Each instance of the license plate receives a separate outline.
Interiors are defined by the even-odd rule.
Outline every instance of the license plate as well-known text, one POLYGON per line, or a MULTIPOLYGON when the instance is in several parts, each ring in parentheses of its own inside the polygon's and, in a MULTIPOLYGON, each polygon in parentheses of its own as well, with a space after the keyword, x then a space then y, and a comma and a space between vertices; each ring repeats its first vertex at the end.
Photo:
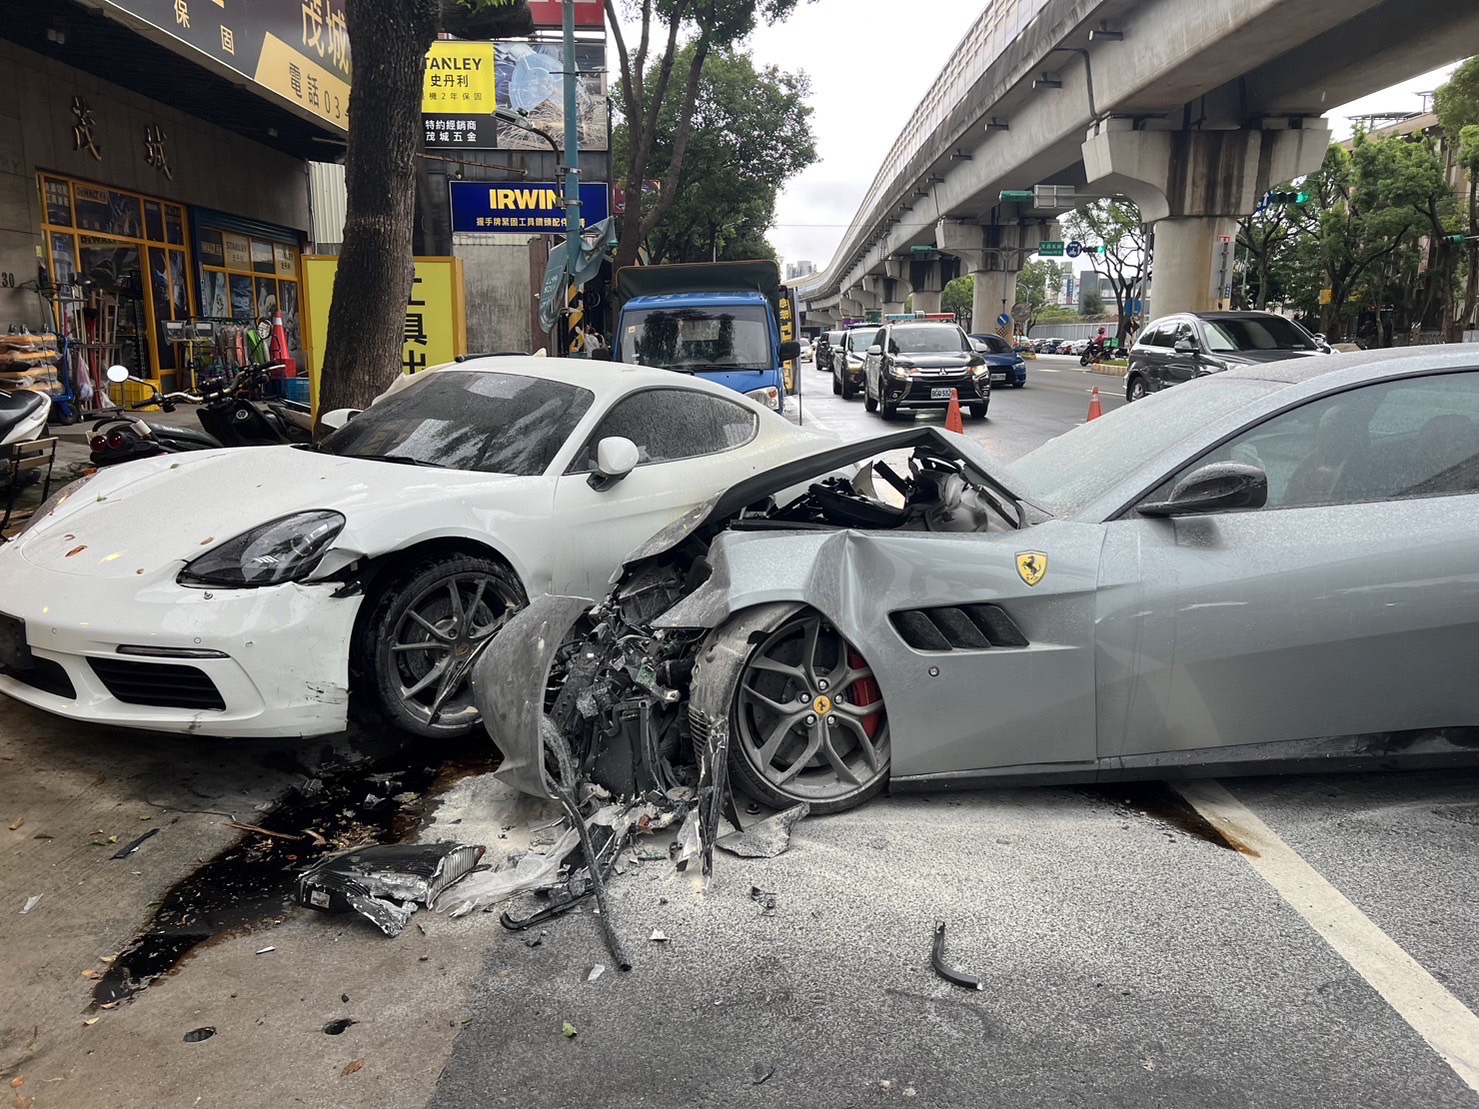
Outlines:
POLYGON ((1006 382, 1006 375, 1005 371, 996 371, 990 374, 991 382, 1006 382))
POLYGON ((15 670, 24 670, 32 667, 34 660, 27 643, 25 625, 22 620, 0 613, 0 667, 15 670))
POLYGON ((955 390, 951 388, 937 388, 931 388, 930 395, 932 400, 949 400, 955 390))

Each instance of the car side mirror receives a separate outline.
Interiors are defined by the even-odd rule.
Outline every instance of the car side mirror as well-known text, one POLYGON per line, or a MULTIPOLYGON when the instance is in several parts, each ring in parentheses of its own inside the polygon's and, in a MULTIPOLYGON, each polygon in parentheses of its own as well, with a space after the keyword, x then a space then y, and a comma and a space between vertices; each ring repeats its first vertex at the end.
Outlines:
POLYGON ((588 484, 599 493, 612 487, 630 473, 637 465, 640 459, 639 449, 633 441, 624 437, 604 437, 597 443, 595 472, 588 477, 588 484))
POLYGON ((341 408, 324 413, 320 418, 319 423, 325 429, 332 431, 342 427, 359 414, 363 410, 347 408, 341 408))
POLYGON ((883 351, 881 344, 873 344, 867 349, 867 354, 871 356, 877 356, 882 355, 883 351))
POLYGON ((613 352, 610 348, 602 347, 591 352, 589 356, 591 360, 609 362, 614 360, 613 356, 613 352))
POLYGON ((1195 340, 1183 338, 1174 344, 1174 348, 1175 352, 1184 354, 1197 352, 1198 346, 1195 340))
POLYGON ((1170 517, 1228 510, 1261 508, 1267 503, 1268 479, 1263 469, 1253 464, 1234 462, 1217 462, 1200 467, 1177 484, 1166 501, 1141 504, 1137 511, 1143 516, 1170 517))
POLYGON ((779 349, 779 360, 783 362, 796 360, 800 356, 801 350, 801 344, 795 340, 788 340, 781 343, 779 349))

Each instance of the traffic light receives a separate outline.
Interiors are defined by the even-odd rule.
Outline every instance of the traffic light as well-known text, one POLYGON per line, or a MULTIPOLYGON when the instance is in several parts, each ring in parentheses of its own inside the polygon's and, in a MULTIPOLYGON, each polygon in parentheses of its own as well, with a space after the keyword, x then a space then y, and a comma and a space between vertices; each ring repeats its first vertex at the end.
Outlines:
POLYGON ((1311 198, 1311 194, 1303 190, 1271 190, 1267 195, 1269 203, 1304 204, 1311 198))
POLYGON ((1441 238, 1443 242, 1455 244, 1463 244, 1470 240, 1470 236, 1460 233, 1446 235, 1441 238))

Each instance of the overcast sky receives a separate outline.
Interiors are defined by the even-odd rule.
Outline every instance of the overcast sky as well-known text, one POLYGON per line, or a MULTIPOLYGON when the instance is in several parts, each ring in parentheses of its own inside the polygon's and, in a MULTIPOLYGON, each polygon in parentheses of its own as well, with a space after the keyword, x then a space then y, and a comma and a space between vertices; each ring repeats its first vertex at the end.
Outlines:
MULTIPOLYGON (((791 181, 781 195, 771 239, 784 261, 813 260, 820 269, 829 261, 886 152, 982 8, 982 0, 914 0, 920 18, 899 18, 899 0, 818 0, 802 4, 788 22, 760 30, 749 43, 757 62, 809 74, 812 84, 813 123, 820 161, 791 181)), ((1430 91, 1444 80, 1449 68, 1332 111, 1332 125, 1340 136, 1349 133, 1348 115, 1384 111, 1418 110, 1420 91, 1430 91)))

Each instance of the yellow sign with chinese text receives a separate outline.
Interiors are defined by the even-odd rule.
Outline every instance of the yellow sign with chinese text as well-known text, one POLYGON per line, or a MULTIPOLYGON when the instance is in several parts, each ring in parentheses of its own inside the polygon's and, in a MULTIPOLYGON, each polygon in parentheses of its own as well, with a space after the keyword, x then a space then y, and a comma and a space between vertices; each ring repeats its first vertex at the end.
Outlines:
MULTIPOLYGON (((459 354, 466 353, 466 328, 462 260, 450 257, 414 258, 415 276, 404 324, 404 340, 400 367, 403 372, 413 372, 450 362, 459 354)), ((338 262, 337 256, 303 256, 301 260, 305 306, 304 346, 313 399, 316 405, 323 358, 323 349, 338 262)))
POLYGON ((349 83, 337 74, 309 60, 282 40, 269 33, 265 35, 254 76, 256 82, 325 121, 344 130, 348 125, 349 83))
POLYGON ((448 40, 434 43, 424 62, 422 111, 426 114, 491 115, 496 107, 494 43, 488 42, 464 42, 448 40))

